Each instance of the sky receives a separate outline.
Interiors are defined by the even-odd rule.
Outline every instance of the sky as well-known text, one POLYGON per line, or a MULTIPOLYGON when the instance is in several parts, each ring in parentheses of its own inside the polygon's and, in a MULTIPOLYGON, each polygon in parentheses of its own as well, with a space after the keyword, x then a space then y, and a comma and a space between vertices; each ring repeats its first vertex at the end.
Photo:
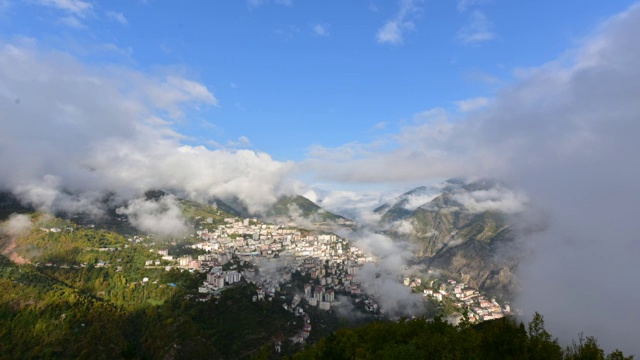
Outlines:
POLYGON ((173 128, 192 139, 185 142, 213 147, 248 148, 268 153, 279 161, 300 161, 314 154, 314 146, 333 147, 355 142, 370 142, 384 138, 412 120, 416 114, 435 108, 443 108, 461 115, 486 103, 499 89, 513 81, 515 71, 550 61, 581 41, 599 22, 629 6, 632 1, 541 1, 530 4, 494 0, 426 1, 304 1, 297 0, 199 1, 185 5, 164 1, 135 1, 97 2, 78 0, 42 0, 20 1, 4 0, 0 16, 0 32, 4 41, 11 43, 22 37, 34 41, 39 49, 64 51, 85 64, 126 67, 153 76, 176 74, 204 85, 215 99, 174 124, 173 128))
MULTIPOLYGON (((3 0, 0 7, 0 188, 43 211, 104 213, 104 193, 128 204, 120 210, 145 229, 158 222, 170 223, 177 210, 174 197, 166 197, 163 204, 149 204, 136 198, 146 190, 158 187, 195 200, 237 199, 257 213, 284 194, 302 193, 331 211, 358 216, 416 185, 430 185, 451 177, 491 177, 506 181, 523 195, 496 203, 513 207, 513 200, 525 199, 531 221, 545 219, 545 230, 518 238, 530 255, 518 270, 523 291, 518 304, 528 313, 541 311, 552 333, 566 342, 581 331, 596 336, 605 348, 640 354, 634 311, 639 296, 640 227, 635 218, 640 212, 640 141, 640 5, 632 1, 539 1, 530 3, 494 0, 424 1, 338 1, 266 0, 175 3, 148 0, 101 3, 85 0, 3 0)), ((371 233, 362 236, 395 261, 405 254, 389 250, 371 233)), ((169 232, 184 225, 178 220, 169 232)))

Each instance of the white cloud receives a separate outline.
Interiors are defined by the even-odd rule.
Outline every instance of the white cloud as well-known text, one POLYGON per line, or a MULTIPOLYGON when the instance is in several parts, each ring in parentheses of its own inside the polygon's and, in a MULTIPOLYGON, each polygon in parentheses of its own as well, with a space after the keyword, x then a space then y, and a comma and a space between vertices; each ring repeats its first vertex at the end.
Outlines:
POLYGON ((321 37, 325 37, 330 35, 329 28, 328 30, 328 25, 324 24, 316 24, 312 26, 312 29, 315 34, 321 37))
POLYGON ((404 40, 404 33, 415 29, 415 25, 413 19, 419 9, 413 0, 400 0, 400 10, 377 31, 376 38, 379 43, 386 43, 394 45, 402 44, 404 40))
POLYGON ((62 25, 68 26, 68 27, 76 29, 84 29, 87 27, 86 26, 78 17, 71 15, 67 16, 64 16, 59 18, 57 22, 62 25))
POLYGON ((33 228, 33 224, 30 216, 23 214, 17 214, 15 213, 10 215, 8 219, 4 222, 0 224, 0 233, 4 233, 12 237, 24 236, 33 228))
POLYGON ((228 141, 227 146, 231 147, 240 148, 244 148, 251 147, 251 141, 245 136, 241 136, 235 141, 228 141))
POLYGON ((64 11, 79 17, 84 17, 93 10, 93 5, 90 3, 85 1, 79 0, 36 0, 36 3, 45 6, 56 8, 60 10, 64 11))
POLYGON ((410 288, 402 285, 398 280, 399 273, 397 268, 390 272, 376 264, 368 263, 361 267, 354 280, 360 281, 364 291, 375 299, 380 306, 380 311, 387 316, 392 318, 404 316, 404 317, 421 316, 426 310, 426 305, 421 295, 413 292, 410 288))
POLYGON ((383 121, 376 123, 373 128, 373 129, 377 130, 381 130, 387 127, 388 123, 383 121))
POLYGON ((106 14, 107 18, 111 20, 119 23, 123 25, 127 25, 128 23, 127 19, 126 18, 123 13, 112 11, 108 11, 104 14, 106 14))
POLYGON ((101 203, 105 194, 101 192, 91 191, 87 191, 82 194, 76 194, 70 193, 63 187, 62 178, 57 176, 50 175, 46 175, 39 179, 34 179, 28 182, 15 186, 12 190, 15 195, 18 196, 23 203, 28 204, 42 211, 50 212, 63 211, 70 214, 86 214, 96 218, 101 218, 105 213, 105 208, 106 204, 101 203))
POLYGON ((394 223, 393 230, 398 233, 404 235, 409 235, 413 234, 415 230, 411 222, 406 220, 402 220, 394 223))
POLYGON ((365 231, 351 233, 349 239, 360 249, 374 257, 376 263, 369 263, 364 265, 354 279, 362 283, 362 288, 380 304, 381 311, 391 317, 402 316, 417 316, 422 314, 426 309, 421 295, 412 292, 410 288, 403 286, 397 279, 405 269, 407 262, 413 255, 410 244, 396 242, 384 235, 365 231))
POLYGON ((81 19, 85 19, 89 15, 93 13, 94 6, 89 2, 78 0, 35 0, 34 3, 40 5, 56 9, 64 14, 64 15, 57 18, 57 23, 76 29, 82 29, 86 28, 81 19))
POLYGON ((524 211, 529 201, 526 195, 522 193, 513 191, 500 187, 496 187, 491 189, 457 193, 453 195, 453 199, 463 205, 466 210, 475 213, 479 213, 487 211, 497 211, 509 214, 519 213, 524 211))
POLYGON ((156 108, 166 111, 172 118, 179 118, 183 116, 182 106, 186 103, 194 105, 203 104, 218 106, 218 99, 209 91, 207 87, 197 82, 178 76, 171 75, 166 77, 163 81, 158 81, 159 79, 140 78, 139 80, 144 83, 145 88, 141 94, 156 108))
POLYGON ((130 201, 127 206, 116 209, 118 214, 127 215, 130 223, 135 227, 144 232, 153 234, 162 237, 178 237, 187 235, 190 229, 182 213, 182 209, 174 196, 167 195, 157 200, 137 199, 130 201))
POLYGON ((404 205, 404 209, 411 211, 415 210, 419 207, 428 203, 437 197, 439 193, 434 191, 430 193, 424 193, 412 195, 406 197, 407 202, 404 205))
POLYGON ((275 161, 267 154, 245 150, 209 150, 201 146, 189 146, 179 143, 184 136, 172 129, 172 116, 186 114, 201 106, 215 105, 217 100, 203 85, 175 74, 162 77, 151 76, 131 69, 84 65, 66 53, 41 51, 34 45, 1 43, 0 49, 0 110, 7 121, 0 122, 0 168, 12 170, 0 173, 0 186, 17 194, 24 200, 44 210, 86 211, 97 215, 101 214, 100 197, 107 191, 114 191, 119 199, 129 199, 149 189, 171 189, 186 197, 195 199, 236 198, 246 203, 252 211, 257 211, 291 188, 285 177, 292 164, 275 161), (68 192, 81 195, 69 196, 68 192))
POLYGON ((402 33, 401 31, 399 22, 394 20, 392 21, 390 20, 383 25, 379 30, 377 34, 377 39, 379 43, 401 44, 403 41, 402 33))
POLYGON ((480 11, 476 10, 469 15, 468 23, 459 30, 457 35, 458 39, 464 43, 471 44, 475 44, 495 39, 496 34, 492 31, 493 23, 487 19, 486 15, 480 11))
POLYGON ((329 159, 335 161, 340 161, 349 160, 353 159, 356 155, 362 152, 360 145, 357 143, 351 143, 335 148, 327 148, 323 146, 319 145, 314 145, 310 146, 307 155, 308 157, 312 158, 329 159))
POLYGON ((350 219, 356 220, 358 224, 366 227, 370 229, 377 228, 381 215, 373 213, 372 209, 394 198, 397 194, 374 189, 368 190, 363 190, 360 186, 357 190, 336 190, 334 186, 323 184, 316 184, 304 188, 300 187, 296 191, 315 202, 323 208, 334 213, 342 215, 350 219))
POLYGON ((459 29, 457 36, 458 40, 467 44, 478 44, 482 42, 493 40, 496 36, 492 30, 493 28, 493 24, 482 11, 478 10, 479 6, 491 1, 492 0, 458 0, 457 5, 457 9, 459 13, 469 13, 467 23, 459 29))
POLYGON ((484 107, 489 104, 489 99, 485 97, 477 97, 475 98, 467 99, 454 102, 457 106, 459 112, 468 112, 476 110, 484 107))

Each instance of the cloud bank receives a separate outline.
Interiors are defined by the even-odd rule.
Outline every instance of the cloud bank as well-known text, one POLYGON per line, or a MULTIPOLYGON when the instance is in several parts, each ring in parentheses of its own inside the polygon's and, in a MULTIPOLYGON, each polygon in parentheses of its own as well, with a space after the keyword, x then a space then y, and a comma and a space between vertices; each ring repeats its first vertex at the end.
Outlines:
POLYGON ((149 75, 127 68, 108 66, 90 66, 65 53, 43 49, 33 41, 19 41, 12 43, 0 43, 0 112, 4 115, 0 125, 0 167, 7 170, 0 174, 1 189, 15 194, 24 202, 46 211, 83 212, 99 216, 104 212, 102 201, 107 194, 120 201, 132 200, 148 189, 168 189, 191 199, 236 198, 246 204, 251 211, 258 211, 282 194, 289 191, 289 181, 285 178, 293 164, 275 161, 268 154, 247 150, 211 150, 201 146, 184 145, 189 139, 173 130, 174 123, 187 121, 186 116, 202 107, 218 106, 218 100, 204 85, 176 74, 149 75))
POLYGON ((130 223, 135 227, 142 231, 163 237, 178 237, 187 235, 191 229, 187 224, 186 220, 182 214, 182 210, 175 196, 171 195, 166 195, 157 200, 137 199, 129 202, 126 206, 118 208, 116 212, 122 215, 127 215, 130 223))
POLYGON ((468 211, 474 213, 479 213, 487 211, 498 211, 507 214, 513 214, 523 212, 527 207, 529 201, 526 195, 522 193, 509 190, 499 186, 488 190, 481 190, 457 193, 453 195, 453 199, 458 202, 468 211))
POLYGON ((407 316, 417 316, 423 314, 426 309, 423 297, 400 283, 399 278, 405 269, 407 262, 413 255, 410 244, 397 242, 384 235, 363 230, 351 234, 349 238, 358 248, 374 257, 375 263, 370 263, 363 265, 354 280, 361 282, 362 286, 366 293, 371 295, 380 305, 381 311, 390 317, 407 316))

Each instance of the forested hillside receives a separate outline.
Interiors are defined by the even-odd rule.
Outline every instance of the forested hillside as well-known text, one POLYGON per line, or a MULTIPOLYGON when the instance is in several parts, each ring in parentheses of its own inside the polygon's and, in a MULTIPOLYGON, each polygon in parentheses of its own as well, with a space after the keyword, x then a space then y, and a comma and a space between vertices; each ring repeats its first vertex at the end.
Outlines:
POLYGON ((485 322, 475 325, 464 322, 455 327, 437 316, 432 322, 423 318, 396 322, 377 322, 355 329, 342 329, 300 352, 294 355, 293 359, 432 359, 505 359, 576 360, 580 359, 607 360, 617 360, 632 359, 633 356, 625 357, 623 353, 617 350, 605 356, 604 352, 599 346, 596 338, 580 336, 578 341, 563 349, 558 343, 544 328, 543 316, 536 314, 533 320, 527 326, 510 318, 506 318, 485 322))

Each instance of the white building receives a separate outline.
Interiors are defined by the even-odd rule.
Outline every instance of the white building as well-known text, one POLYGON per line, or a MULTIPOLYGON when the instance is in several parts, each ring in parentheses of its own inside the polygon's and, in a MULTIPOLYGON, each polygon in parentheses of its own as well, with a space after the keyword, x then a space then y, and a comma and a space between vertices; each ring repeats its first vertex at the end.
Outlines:
POLYGON ((326 290, 326 291, 324 295, 324 298, 326 302, 333 302, 335 299, 335 295, 334 290, 330 289, 326 290))
POLYGON ((189 266, 191 261, 192 261, 192 257, 188 255, 180 258, 179 259, 179 265, 182 266, 187 267, 189 266))
POLYGON ((239 282, 241 280, 241 276, 239 272, 234 270, 230 271, 229 271, 224 274, 225 280, 227 283, 232 284, 239 282))
POLYGON ((214 281, 209 283, 215 288, 218 289, 224 288, 225 283, 225 279, 224 276, 220 275, 214 275, 213 280, 214 281))

